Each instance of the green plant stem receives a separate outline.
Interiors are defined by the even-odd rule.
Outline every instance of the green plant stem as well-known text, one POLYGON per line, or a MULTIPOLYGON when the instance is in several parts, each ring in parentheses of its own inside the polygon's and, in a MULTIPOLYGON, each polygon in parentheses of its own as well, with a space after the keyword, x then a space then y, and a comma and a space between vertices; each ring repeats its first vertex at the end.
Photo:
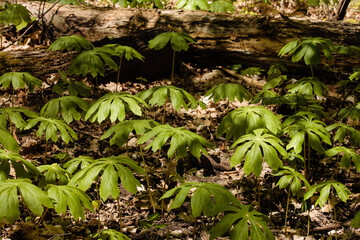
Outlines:
POLYGON ((257 203, 258 207, 258 211, 261 211, 261 207, 260 203, 261 197, 261 188, 260 181, 260 177, 257 177, 258 189, 258 199, 257 203))
POLYGON ((337 240, 337 221, 336 208, 334 196, 334 192, 332 192, 332 202, 334 210, 334 214, 335 226, 335 240, 337 240))
POLYGON ((45 151, 43 164, 46 165, 47 163, 47 158, 48 144, 48 140, 46 140, 45 147, 45 151))
POLYGON ((166 103, 165 101, 165 106, 163 110, 162 120, 162 124, 165 124, 165 120, 166 110, 166 103))
POLYGON ((303 155, 304 159, 304 176, 307 180, 307 172, 306 167, 307 169, 306 165, 307 166, 306 160, 307 162, 306 153, 306 143, 305 139, 303 145, 304 157, 303 155))
POLYGON ((310 210, 308 210, 308 216, 307 223, 308 221, 307 226, 307 239, 309 237, 310 229, 310 210))
POLYGON ((43 220, 45 216, 48 211, 48 208, 45 208, 45 210, 41 217, 37 223, 36 225, 39 226, 43 220))
MULTIPOLYGON (((164 219, 164 212, 165 206, 164 197, 161 202, 161 218, 164 219)), ((168 178, 168 174, 166 172, 165 175, 163 187, 163 191, 162 195, 164 195, 166 191, 166 183, 168 178)))
POLYGON ((310 156, 311 152, 310 145, 310 139, 308 136, 308 147, 307 145, 308 149, 308 153, 307 158, 308 156, 307 165, 308 163, 307 172, 307 176, 309 176, 310 170, 310 163, 311 159, 310 156))
POLYGON ((285 236, 287 236, 287 223, 288 213, 289 207, 290 197, 290 193, 291 189, 289 184, 288 194, 287 201, 286 209, 285 222, 285 236))
POLYGON ((314 74, 313 67, 310 63, 311 74, 314 79, 314 74))
POLYGON ((140 152, 142 159, 144 167, 144 168, 146 175, 147 186, 149 197, 149 199, 153 209, 154 214, 156 210, 155 208, 155 205, 152 197, 150 185, 149 180, 148 173, 146 168, 146 164, 143 153, 141 144, 139 145, 140 151, 140 152))
POLYGON ((100 223, 101 218, 100 213, 100 200, 99 191, 99 187, 97 181, 99 179, 96 179, 96 185, 97 193, 98 213, 98 232, 100 232, 100 227, 101 227, 100 225, 101 221, 100 223))
POLYGON ((172 66, 171 79, 170 80, 172 84, 173 82, 174 69, 175 61, 175 49, 173 52, 172 66))
POLYGON ((120 59, 118 71, 116 85, 115 92, 118 92, 118 85, 120 77, 120 74, 122 62, 122 57, 120 57, 120 59))
POLYGON ((123 228, 122 218, 121 209, 119 196, 117 199, 118 208, 119 220, 119 222, 120 232, 123 233, 122 226, 123 228))

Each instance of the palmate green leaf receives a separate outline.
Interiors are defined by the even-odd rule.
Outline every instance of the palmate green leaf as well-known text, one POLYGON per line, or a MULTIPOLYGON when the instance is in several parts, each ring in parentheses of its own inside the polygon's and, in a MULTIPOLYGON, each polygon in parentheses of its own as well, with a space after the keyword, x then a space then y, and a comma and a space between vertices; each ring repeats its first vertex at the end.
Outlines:
POLYGON ((179 0, 176 5, 177 10, 178 9, 182 9, 181 8, 185 10, 208 10, 209 6, 208 2, 204 0, 179 0))
POLYGON ((68 90, 70 96, 77 96, 79 95, 84 97, 88 97, 91 95, 90 88, 82 81, 78 81, 71 78, 68 79, 67 74, 63 71, 58 70, 60 77, 57 82, 52 88, 52 92, 59 93, 57 94, 61 94, 66 90, 68 90))
POLYGON ((316 202, 315 201, 315 206, 318 205, 322 207, 324 203, 328 201, 329 196, 331 189, 333 192, 335 188, 335 190, 337 195, 343 202, 346 202, 349 198, 349 194, 351 194, 348 188, 343 184, 335 180, 331 180, 311 186, 308 190, 304 195, 304 200, 306 200, 313 196, 317 190, 321 189, 320 191, 320 195, 316 202))
POLYGON ((54 184, 56 183, 60 185, 66 185, 70 179, 71 178, 71 174, 64 169, 59 166, 59 165, 55 163, 51 165, 42 165, 37 167, 37 168, 44 176, 44 178, 40 180, 39 185, 39 187, 42 187, 48 184, 54 184))
POLYGON ((39 137, 45 134, 45 140, 47 141, 50 139, 57 143, 58 139, 58 131, 60 134, 60 136, 62 140, 66 143, 73 142, 74 139, 77 140, 77 136, 75 132, 62 120, 55 119, 42 117, 36 117, 38 118, 31 119, 28 123, 26 127, 23 129, 27 130, 35 127, 39 122, 40 124, 36 134, 39 137))
POLYGON ((199 103, 191 94, 184 90, 180 88, 173 86, 157 86, 141 92, 136 96, 148 102, 150 106, 156 105, 161 106, 166 103, 169 98, 173 106, 178 112, 182 106, 184 109, 188 110, 189 105, 191 109, 195 109, 199 104, 199 103))
POLYGON ((0 209, 0 222, 6 222, 11 224, 20 217, 19 204, 19 195, 24 203, 31 212, 39 216, 41 216, 44 210, 43 206, 50 208, 54 207, 53 206, 52 202, 48 196, 38 187, 32 184, 29 179, 9 179, 11 180, 0 181, 0 202, 2 203, 2 207, 0 209))
POLYGON ((107 229, 93 234, 88 235, 90 240, 96 239, 107 240, 131 240, 129 237, 124 234, 113 229, 107 229))
POLYGON ((337 128, 337 130, 334 137, 334 141, 338 141, 339 143, 343 143, 345 138, 348 135, 350 137, 350 141, 352 146, 356 147, 360 146, 360 132, 352 127, 343 123, 336 123, 331 125, 326 127, 326 128, 328 131, 332 131, 337 128))
MULTIPOLYGON (((85 1, 81 0, 61 0, 57 3, 63 5, 80 5, 80 3, 85 3, 85 1)), ((48 2, 53 3, 54 3, 58 0, 51 0, 48 2)), ((75 36, 77 35, 73 35, 71 36, 75 36)))
POLYGON ((360 228, 360 212, 359 210, 352 221, 351 226, 351 227, 356 228, 360 228))
POLYGON ((332 157, 338 155, 342 155, 341 158, 341 167, 343 167, 347 170, 349 169, 351 165, 351 161, 353 161, 356 168, 359 173, 360 171, 360 155, 356 153, 357 152, 353 149, 347 148, 343 146, 337 146, 327 150, 326 153, 327 156, 332 157))
POLYGON ((210 5, 210 10, 211 12, 222 13, 233 13, 235 10, 236 9, 234 5, 231 1, 225 0, 214 0, 210 5))
POLYGON ((54 42, 53 42, 49 48, 49 50, 56 51, 61 51, 65 50, 69 51, 76 50, 77 52, 81 52, 83 50, 89 50, 94 49, 94 47, 90 41, 81 36, 77 35, 72 35, 70 36, 65 36, 61 37, 54 42))
POLYGON ((86 195, 83 191, 75 187, 63 185, 48 185, 46 189, 48 197, 54 200, 54 207, 55 211, 59 214, 61 213, 65 214, 68 208, 76 221, 80 218, 85 219, 84 207, 93 212, 95 211, 90 201, 90 197, 86 195))
POLYGON ((241 75, 248 76, 253 77, 251 76, 257 75, 261 75, 262 72, 265 71, 265 70, 258 67, 249 67, 241 71, 241 75))
POLYGON ((71 174, 72 174, 79 169, 77 168, 83 169, 89 166, 94 160, 92 157, 88 156, 79 156, 79 157, 72 159, 64 164, 63 167, 66 168, 66 171, 71 174))
POLYGON ((26 85, 31 93, 33 91, 35 86, 41 87, 43 82, 39 79, 34 77, 28 73, 26 72, 10 72, 3 74, 0 78, 0 84, 5 89, 12 85, 14 89, 23 88, 24 88, 26 85))
MULTIPOLYGON (((189 35, 185 33, 181 32, 165 32, 158 35, 153 39, 149 41, 149 48, 152 49, 159 50, 163 48, 170 42, 170 44, 173 50, 178 52, 183 51, 187 51, 189 47, 188 41, 194 44, 196 44, 195 40, 189 35)), ((203 1, 205 0, 201 0, 199 1, 203 1)))
POLYGON ((19 4, 11 4, 6 2, 5 5, 5 9, 0 14, 0 23, 2 23, 7 26, 12 24, 16 26, 17 30, 18 31, 27 26, 27 24, 32 22, 31 15, 30 11, 25 7, 19 4))
POLYGON ((117 120, 122 121, 125 119, 125 115, 126 109, 130 109, 135 115, 140 116, 142 115, 142 109, 139 104, 145 105, 143 106, 148 107, 145 101, 138 97, 130 94, 126 92, 121 92, 119 93, 110 93, 106 94, 93 103, 87 112, 85 116, 85 120, 90 120, 90 122, 98 121, 100 123, 109 117, 111 122, 115 122, 117 120))
POLYGON ((19 145, 15 138, 9 132, 9 131, 2 127, 0 127, 0 144, 6 149, 13 152, 19 152, 19 145))
POLYGON ((296 82, 297 83, 287 85, 287 89, 290 91, 288 92, 301 94, 307 96, 325 96, 327 93, 328 87, 317 78, 309 77, 305 77, 296 82))
POLYGON ((212 148, 212 144, 197 134, 190 131, 183 127, 174 128, 168 125, 160 125, 156 126, 141 136, 138 140, 138 144, 142 144, 154 138, 153 140, 145 149, 151 148, 153 152, 155 152, 160 149, 166 144, 167 140, 171 138, 170 147, 167 153, 168 157, 172 157, 176 154, 177 158, 184 158, 187 154, 186 148, 188 148, 191 154, 197 158, 201 158, 201 153, 208 154, 204 147, 212 148))
POLYGON ((227 114, 220 124, 216 132, 216 137, 219 137, 226 133, 226 139, 232 139, 236 140, 243 135, 250 133, 256 129, 265 128, 269 130, 276 135, 280 130, 280 120, 269 110, 262 106, 247 106, 236 109, 227 114))
POLYGON ((104 48, 108 48, 112 50, 117 53, 117 55, 121 58, 126 57, 124 58, 128 61, 135 59, 134 58, 144 61, 144 56, 142 55, 137 51, 133 48, 128 46, 125 46, 117 44, 108 44, 103 46, 104 48))
POLYGON ((120 147, 127 142, 128 139, 131 132, 135 130, 135 133, 139 136, 143 134, 150 129, 151 129, 155 126, 159 125, 159 123, 153 120, 125 120, 125 121, 117 123, 111 127, 101 136, 100 140, 103 140, 110 137, 112 134, 113 136, 110 140, 110 146, 114 145, 115 144, 120 147))
POLYGON ((78 186, 81 190, 85 191, 90 188, 92 182, 101 176, 100 189, 100 196, 104 201, 110 196, 115 199, 119 196, 119 189, 118 185, 120 181, 126 190, 135 194, 137 190, 136 186, 141 186, 140 182, 136 179, 132 173, 132 170, 140 174, 145 175, 144 170, 140 167, 132 160, 126 156, 120 156, 114 157, 102 158, 95 160, 88 166, 76 173, 71 180, 68 185, 71 186, 78 186), (127 165, 128 167, 124 166, 127 165))
POLYGON ((184 183, 179 186, 172 189, 166 192, 160 199, 170 198, 172 196, 178 191, 174 200, 170 206, 168 210, 179 208, 184 202, 186 198, 189 194, 190 190, 195 189, 191 197, 191 204, 192 214, 194 218, 199 217, 202 213, 206 216, 211 216, 211 210, 214 204, 229 204, 239 205, 239 203, 235 196, 234 196, 225 188, 218 184, 211 183, 191 182, 187 182, 189 183, 184 183))
POLYGON ((104 76, 105 72, 105 64, 112 69, 117 70, 117 65, 111 57, 117 54, 114 51, 107 48, 101 47, 97 47, 90 50, 82 51, 71 63, 67 72, 71 75, 75 74, 77 76, 81 75, 86 76, 89 72, 94 79, 97 75, 104 76))
POLYGON ((279 57, 282 57, 287 54, 292 56, 292 61, 297 62, 304 59, 306 65, 316 65, 321 63, 321 51, 328 60, 332 60, 333 56, 332 53, 334 49, 334 46, 331 40, 319 37, 314 37, 312 38, 304 38, 292 41, 287 44, 281 49, 279 53, 279 57))
POLYGON ((360 120, 360 102, 356 104, 356 105, 343 108, 337 114, 340 119, 345 119, 349 118, 354 121, 360 120))
POLYGON ((34 176, 38 176, 40 173, 37 169, 33 164, 32 162, 28 161, 21 156, 20 154, 6 151, 7 150, 0 149, 0 181, 2 181, 8 179, 9 177, 11 166, 15 170, 16 176, 16 178, 29 178, 34 176))
POLYGON ((219 102, 220 100, 229 99, 229 101, 234 101, 236 97, 239 102, 243 102, 245 100, 249 101, 251 97, 251 94, 243 87, 239 84, 235 83, 231 83, 229 84, 220 84, 215 86, 205 93, 205 97, 212 98, 215 103, 219 102))
POLYGON ((308 189, 310 185, 303 175, 292 168, 284 166, 280 171, 272 175, 277 176, 281 176, 281 177, 276 185, 277 186, 281 189, 287 188, 290 184, 290 190, 294 196, 300 191, 301 187, 301 180, 308 189))
POLYGON ((231 233, 230 239, 243 240, 260 240, 264 239, 273 240, 275 239, 271 231, 268 226, 270 220, 266 216, 261 213, 254 210, 252 206, 245 205, 233 206, 220 205, 216 205, 212 210, 213 214, 217 214, 221 212, 225 212, 225 214, 222 218, 220 222, 215 225, 210 231, 210 239, 215 239, 223 235, 232 228, 231 227, 235 222, 236 224, 231 233))
POLYGON ((287 158, 287 153, 282 146, 282 142, 275 135, 267 134, 265 129, 256 129, 253 133, 245 135, 241 137, 236 141, 232 144, 231 149, 240 144, 241 144, 236 150, 234 154, 230 159, 231 167, 235 166, 241 162, 245 155, 244 172, 248 175, 252 173, 259 177, 262 170, 262 163, 264 158, 266 162, 272 169, 277 171, 279 167, 283 166, 282 162, 279 157, 279 154, 287 158))
POLYGON ((27 125, 27 124, 22 115, 22 114, 30 118, 34 118, 38 116, 37 114, 22 107, 9 107, 5 108, 0 108, 0 127, 7 128, 8 124, 8 120, 9 121, 14 124, 15 124, 15 127, 21 130, 27 125))
POLYGON ((80 120, 81 116, 81 112, 77 111, 79 110, 83 112, 88 110, 90 108, 89 107, 88 103, 84 100, 78 97, 72 96, 65 96, 61 97, 52 99, 43 106, 40 112, 41 115, 47 118, 57 118, 59 114, 64 120, 67 124, 71 123, 74 119, 76 120, 80 120))
POLYGON ((288 150, 293 148, 296 153, 300 153, 303 149, 303 145, 306 134, 310 141, 310 145, 312 149, 321 153, 325 153, 325 150, 322 145, 321 140, 331 146, 330 133, 326 130, 325 125, 322 121, 318 120, 318 116, 310 112, 299 112, 294 115, 287 118, 283 123, 283 129, 285 133, 290 135, 291 139, 289 143, 286 148, 288 150))

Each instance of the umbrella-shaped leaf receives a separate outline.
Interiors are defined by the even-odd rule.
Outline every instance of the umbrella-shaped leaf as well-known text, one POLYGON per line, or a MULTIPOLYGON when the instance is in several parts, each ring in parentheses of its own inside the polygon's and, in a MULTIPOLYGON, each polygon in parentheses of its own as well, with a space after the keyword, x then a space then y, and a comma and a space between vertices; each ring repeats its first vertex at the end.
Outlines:
POLYGON ((310 77, 306 77, 301 79, 295 83, 293 84, 288 85, 287 87, 291 93, 296 93, 304 95, 313 97, 314 96, 325 96, 328 89, 328 87, 317 78, 310 77))
POLYGON ((36 176, 40 174, 40 173, 37 169, 33 164, 32 162, 28 161, 21 156, 20 154, 6 151, 7 150, 0 149, 0 181, 2 181, 8 179, 9 177, 11 166, 15 171, 17 179, 18 178, 29 178, 32 176, 36 176))
POLYGON ((301 181, 303 181, 305 186, 308 188, 310 186, 308 182, 303 175, 298 172, 294 169, 289 167, 284 166, 282 170, 272 175, 277 176, 281 176, 281 177, 276 185, 277 187, 278 185, 280 189, 287 188, 290 184, 290 189, 292 193, 294 196, 300 191, 301 187, 301 181))
POLYGON ((113 229, 106 229, 93 234, 90 234, 89 237, 90 240, 96 239, 107 240, 131 240, 129 237, 124 234, 113 229))
POLYGON ((110 93, 106 94, 99 99, 91 105, 85 116, 85 120, 89 119, 92 123, 97 120, 100 123, 110 116, 110 122, 115 122, 115 120, 123 121, 125 118, 125 112, 126 108, 130 109, 135 115, 140 116, 142 115, 142 110, 139 104, 143 104, 146 108, 148 106, 145 101, 138 97, 125 92, 119 93, 110 93))
POLYGON ((39 216, 41 216, 44 210, 43 206, 50 208, 54 207, 53 206, 52 202, 48 196, 38 187, 32 184, 30 180, 26 179, 11 179, 0 182, 0 202, 2 203, 2 207, 0 209, 0 222, 7 222, 11 224, 20 217, 19 202, 19 195, 24 203, 30 211, 39 216))
POLYGON ((204 0, 181 0, 177 2, 176 7, 178 9, 182 8, 185 10, 199 10, 197 9, 204 10, 208 10, 209 6, 208 2, 204 0))
POLYGON ((67 124, 68 124, 74 120, 80 120, 81 116, 81 112, 77 110, 83 111, 87 111, 89 107, 87 102, 82 99, 78 97, 72 96, 64 96, 59 98, 55 98, 46 103, 42 108, 40 112, 40 114, 47 118, 57 118, 59 114, 60 114, 67 124))
POLYGON ((230 159, 232 167, 241 162, 245 155, 244 172, 248 175, 253 173, 257 176, 259 176, 262 170, 262 163, 264 159, 269 166, 274 170, 278 170, 279 167, 282 167, 282 162, 279 157, 279 154, 287 158, 287 153, 282 146, 282 142, 275 136, 270 134, 267 134, 265 129, 256 129, 253 133, 242 136, 238 140, 234 142, 231 148, 233 148, 238 145, 241 144, 236 150, 234 154, 230 159))
POLYGON ((219 137, 225 133, 226 133, 226 139, 232 139, 236 140, 243 135, 250 133, 256 129, 261 128, 266 128, 275 134, 280 130, 280 120, 269 110, 262 106, 246 106, 237 109, 227 114, 220 124, 216 132, 216 136, 219 137))
MULTIPOLYGON (((189 47, 188 41, 194 44, 196 44, 195 40, 192 37, 185 33, 181 32, 165 32, 158 35, 153 39, 149 41, 149 48, 152 49, 159 50, 163 48, 170 42, 171 48, 175 51, 187 51, 189 47)), ((204 0, 199 0, 202 1, 204 0)))
POLYGON ((236 9, 234 5, 231 1, 225 0, 215 0, 217 1, 213 1, 210 6, 210 10, 211 12, 222 13, 233 13, 235 10, 236 9))
POLYGON ((91 157, 87 156, 79 156, 79 157, 72 159, 64 164, 63 167, 66 168, 66 171, 71 174, 73 174, 78 168, 82 169, 87 167, 95 160, 91 157))
POLYGON ((47 194, 50 198, 54 200, 54 209, 58 214, 63 213, 65 214, 68 208, 76 221, 80 218, 84 219, 85 217, 84 211, 84 207, 94 212, 94 209, 90 201, 90 197, 86 195, 83 191, 75 187, 62 185, 49 185, 47 188, 47 194))
POLYGON ((61 51, 65 50, 69 51, 76 50, 77 52, 81 52, 83 50, 90 50, 94 48, 94 47, 90 41, 81 36, 77 35, 73 35, 69 36, 65 36, 61 37, 54 42, 53 42, 49 48, 49 50, 56 51, 60 50, 61 51))
POLYGON ((124 156, 119 156, 117 157, 113 157, 103 158, 95 160, 88 166, 76 173, 69 183, 68 185, 73 186, 78 186, 81 190, 85 191, 91 186, 92 182, 96 179, 101 176, 100 192, 100 196, 104 201, 110 196, 113 198, 117 198, 119 195, 119 189, 118 184, 120 178, 120 181, 123 185, 125 189, 135 194, 137 190, 135 186, 140 186, 140 182, 133 176, 131 169, 136 172, 145 175, 144 170, 140 167, 132 160, 128 157, 124 156))
POLYGON ((9 132, 9 131, 2 127, 0 127, 0 144, 6 149, 13 152, 19 152, 19 145, 15 138, 9 132))
POLYGON ((332 157, 338 155, 342 155, 341 158, 341 167, 343 167, 347 170, 349 169, 351 164, 351 160, 353 161, 356 168, 359 173, 360 171, 360 155, 356 153, 357 152, 353 149, 347 148, 343 146, 336 146, 326 151, 327 156, 332 157))
POLYGON ((91 95, 90 90, 90 88, 82 81, 78 81, 71 78, 68 79, 67 74, 63 71, 58 70, 60 77, 56 84, 54 86, 53 84, 52 92, 59 93, 57 94, 61 94, 66 90, 68 90, 70 96, 76 96, 80 95, 84 97, 87 97, 91 95))
POLYGON ((54 184, 56 183, 60 185, 66 185, 68 182, 71 176, 68 172, 59 166, 57 166, 59 165, 55 163, 51 165, 42 165, 37 167, 37 168, 44 176, 44 178, 40 180, 39 186, 42 187, 46 185, 47 184, 54 184))
POLYGON ((22 107, 9 107, 5 108, 1 108, 0 111, 0 127, 6 128, 7 126, 7 122, 9 121, 15 124, 16 128, 23 129, 27 124, 25 120, 23 118, 22 114, 30 118, 34 118, 38 116, 37 114, 22 107))
POLYGON ((12 24, 16 26, 17 30, 18 31, 27 26, 27 24, 32 22, 31 15, 30 11, 25 7, 19 4, 11 4, 6 2, 5 5, 5 9, 0 14, 0 23, 3 23, 4 25, 8 25, 12 24))
POLYGON ((334 137, 334 141, 338 141, 339 143, 343 143, 345 138, 348 135, 350 137, 350 141, 352 146, 356 147, 360 146, 360 132, 352 127, 343 123, 336 123, 326 127, 327 131, 331 131, 337 128, 337 130, 334 137))
POLYGON ((251 94, 243 87, 239 84, 235 83, 231 83, 229 84, 220 84, 214 87, 205 93, 205 97, 212 98, 215 103, 219 102, 221 100, 227 99, 230 101, 234 101, 236 97, 239 102, 243 102, 245 100, 249 101, 251 97, 251 94))
POLYGON ((5 89, 12 85, 14 89, 23 88, 26 86, 28 87, 30 92, 32 92, 33 91, 35 86, 41 87, 43 82, 39 79, 34 77, 28 73, 26 72, 7 72, 9 73, 4 73, 0 78, 0 85, 2 85, 5 89))

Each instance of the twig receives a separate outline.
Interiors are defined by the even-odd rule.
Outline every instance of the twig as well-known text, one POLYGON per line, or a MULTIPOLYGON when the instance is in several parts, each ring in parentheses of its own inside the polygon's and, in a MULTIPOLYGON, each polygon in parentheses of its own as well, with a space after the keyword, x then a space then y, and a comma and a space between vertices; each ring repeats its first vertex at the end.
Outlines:
POLYGON ((335 227, 340 227, 349 226, 351 225, 351 221, 347 221, 349 222, 342 223, 332 224, 327 225, 314 228, 313 231, 326 231, 335 229, 335 227))

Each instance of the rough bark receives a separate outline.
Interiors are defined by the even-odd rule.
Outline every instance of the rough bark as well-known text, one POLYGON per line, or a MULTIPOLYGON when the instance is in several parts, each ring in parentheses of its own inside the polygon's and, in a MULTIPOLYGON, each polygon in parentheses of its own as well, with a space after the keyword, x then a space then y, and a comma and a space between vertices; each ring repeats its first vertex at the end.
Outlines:
MULTIPOLYGON (((172 51, 166 49, 157 52, 147 49, 147 42, 157 34, 164 31, 175 30, 186 32, 195 38, 198 44, 190 48, 188 52, 178 54, 176 58, 209 67, 219 65, 242 64, 246 66, 256 66, 265 67, 279 60, 276 53, 289 41, 299 37, 314 36, 329 38, 339 44, 360 46, 360 28, 357 24, 305 20, 276 17, 229 14, 217 14, 200 11, 193 11, 146 9, 135 9, 101 8, 86 6, 58 6, 53 8, 43 17, 49 27, 47 31, 55 39, 63 35, 79 34, 96 43, 100 44, 114 42, 135 47, 146 57, 145 63, 135 62, 135 64, 127 63, 124 70, 133 77, 139 76, 140 71, 145 77, 152 78, 161 77, 165 74, 169 75, 168 71, 164 72, 160 69, 170 69, 170 62, 172 51)), ((295 64, 286 59, 281 60, 294 75, 309 72, 309 68, 301 64, 295 64)), ((349 72, 355 67, 359 67, 359 62, 349 62, 348 60, 343 63, 340 74, 349 72)), ((39 2, 22 2, 35 16, 38 12, 39 2)), ((333 77, 331 71, 318 69, 317 74, 328 77, 333 77)), ((57 54, 55 66, 59 65, 59 59, 64 59, 62 54, 57 54)), ((41 72, 44 67, 40 70, 32 65, 32 72, 41 72)), ((44 61, 49 64, 47 58, 35 60, 39 62, 44 61)), ((1 53, 7 57, 16 53, 1 53)), ((49 9, 52 4, 46 4, 45 9, 49 9)), ((29 56, 28 51, 24 51, 25 56, 29 56)), ((0 67, 0 72, 4 72, 4 67, 0 67)), ((23 51, 19 51, 16 56, 21 55, 23 51)), ((14 67, 8 62, 7 67, 14 67)), ((26 59, 26 63, 33 60, 26 59)), ((67 64, 65 60, 60 64, 67 64)), ((35 56, 30 53, 30 58, 35 56)))

